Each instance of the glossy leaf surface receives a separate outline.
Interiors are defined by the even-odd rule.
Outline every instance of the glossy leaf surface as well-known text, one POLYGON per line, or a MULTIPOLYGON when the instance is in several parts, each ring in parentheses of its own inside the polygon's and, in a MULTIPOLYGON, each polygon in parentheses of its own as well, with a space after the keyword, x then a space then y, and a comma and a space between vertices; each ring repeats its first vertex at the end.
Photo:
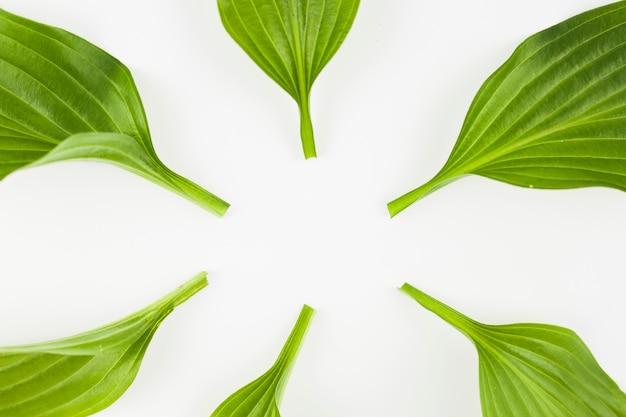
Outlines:
POLYGON ((54 341, 29 345, 0 348, 0 416, 7 417, 78 417, 91 415, 109 406, 123 394, 135 378, 149 343, 160 324, 175 308, 207 285, 206 273, 201 273, 170 294, 140 311, 121 320, 97 329, 71 337, 54 341))
POLYGON ((626 2, 621 1, 583 13, 530 37, 520 45, 509 59, 483 84, 470 107, 458 139, 445 165, 435 177, 424 185, 389 203, 389 212, 393 216, 424 196, 451 182, 468 174, 475 174, 523 187, 551 189, 561 189, 602 186, 626 190, 626 41, 626 2))
POLYGON ((153 147, 143 107, 134 82, 128 69, 116 59, 90 43, 66 31, 28 20, 0 10, 0 179, 20 168, 67 159, 93 159, 112 163, 144 177, 179 194, 206 209, 220 215, 225 214, 228 204, 207 191, 168 169, 158 158, 153 147))
POLYGON ((487 325, 474 321, 408 284, 404 284, 400 289, 427 309, 433 312, 463 333, 473 342, 478 351, 480 392, 484 417, 544 417, 565 416, 588 417, 626 417, 626 396, 609 376, 602 370, 585 344, 572 330, 552 325, 526 323, 506 325, 487 325))
POLYGON ((299 105, 301 120, 301 136, 305 158, 310 158, 316 155, 309 105, 309 97, 313 83, 321 71, 342 44, 353 23, 359 4, 359 0, 217 0, 222 21, 228 33, 263 71, 283 88, 299 105))
POLYGON ((300 347, 315 310, 305 304, 299 317, 276 362, 269 370, 260 377, 237 391, 226 399, 211 415, 211 417, 280 417, 279 408, 283 393, 300 347))

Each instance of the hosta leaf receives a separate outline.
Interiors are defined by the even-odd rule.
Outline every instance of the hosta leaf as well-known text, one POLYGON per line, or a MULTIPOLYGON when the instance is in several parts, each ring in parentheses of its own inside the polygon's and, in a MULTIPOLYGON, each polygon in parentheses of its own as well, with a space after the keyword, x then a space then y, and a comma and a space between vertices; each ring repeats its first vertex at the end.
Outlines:
POLYGON ((313 82, 343 42, 355 18, 360 0, 217 0, 222 21, 228 33, 263 71, 283 88, 298 103, 301 121, 301 136, 304 153, 307 159, 316 155, 309 105, 309 97, 313 82))
POLYGON ((279 408, 283 393, 291 370, 311 319, 315 310, 304 304, 299 317, 278 358, 273 366, 259 378, 248 384, 234 393, 221 403, 210 417, 280 417, 279 408))
POLYGON ((472 103, 455 146, 441 171, 431 181, 388 204, 389 212, 393 216, 424 196, 467 174, 474 174, 529 188, 560 189, 596 186, 603 186, 626 190, 626 3, 622 1, 588 11, 532 36, 523 42, 506 62, 483 84, 472 103))
POLYGON ((408 284, 404 284, 400 289, 428 309, 436 314, 467 336, 477 348, 479 359, 479 378, 482 409, 484 417, 546 417, 565 416, 588 417, 626 417, 626 396, 612 379, 602 370, 585 344, 572 330, 552 325, 526 323, 506 325, 487 325, 474 321, 408 284))
POLYGON ((169 170, 158 158, 153 147, 143 107, 130 72, 122 63, 90 43, 66 31, 21 18, 0 9, 0 179, 21 168, 67 159, 93 159, 112 163, 144 177, 219 215, 225 214, 228 204, 202 188, 169 170))
POLYGON ((132 315, 103 327, 68 338, 37 344, 0 348, 0 417, 78 417, 91 415, 109 406, 121 396, 134 380, 148 345, 161 322, 179 305, 207 285, 206 273, 200 273, 175 291, 158 301, 132 315))

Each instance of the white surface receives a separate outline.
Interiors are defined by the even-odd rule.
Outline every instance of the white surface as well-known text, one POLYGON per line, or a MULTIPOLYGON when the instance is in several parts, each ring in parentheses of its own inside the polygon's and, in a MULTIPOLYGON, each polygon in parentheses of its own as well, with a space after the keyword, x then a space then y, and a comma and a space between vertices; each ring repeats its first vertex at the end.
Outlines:
POLYGON ((406 281, 478 320, 489 323, 540 322, 572 327, 585 340, 602 366, 621 386, 626 388, 624 250, 626 238, 626 193, 601 188, 563 191, 528 190, 477 177, 463 179, 431 195, 390 221, 385 203, 430 179, 445 161, 455 141, 469 103, 481 84, 527 35, 606 2, 591 0, 478 0, 471 2, 363 1, 349 37, 313 87, 312 108, 319 159, 305 161, 299 144, 297 105, 248 59, 221 26, 215 1, 83 0, 4 0, 1 6, 9 11, 74 32, 108 51, 131 68, 143 99, 157 151, 166 164, 233 204, 222 220, 171 193, 115 167, 87 162, 66 163, 17 172, 0 183, 0 346, 65 337, 118 319, 152 302, 201 270, 208 270, 210 286, 175 311, 156 334, 135 383, 119 401, 98 416, 208 416, 222 400, 271 366, 305 302, 317 310, 286 392, 280 414, 286 417, 480 416, 476 353, 469 340, 395 289, 406 281))

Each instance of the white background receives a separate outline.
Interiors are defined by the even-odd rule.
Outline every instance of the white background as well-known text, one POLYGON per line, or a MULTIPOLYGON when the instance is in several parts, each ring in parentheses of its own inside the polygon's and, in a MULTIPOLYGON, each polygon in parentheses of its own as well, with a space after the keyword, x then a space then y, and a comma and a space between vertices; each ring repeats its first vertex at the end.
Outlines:
POLYGON ((578 13, 606 3, 598 0, 363 1, 352 30, 341 49, 316 81, 311 100, 319 159, 305 161, 300 148, 297 105, 247 57, 222 28, 215 1, 88 0, 4 0, 0 8, 68 30, 107 50, 131 68, 144 103, 157 153, 173 169, 233 204, 225 218, 219 219, 179 197, 117 167, 89 162, 63 163, 17 172, 0 182, 0 346, 48 340, 95 328, 144 307, 204 269, 211 284, 168 317, 154 338, 135 383, 119 401, 98 415, 105 417, 148 416, 206 417, 230 394, 265 371, 272 364, 305 302, 317 310, 284 397, 281 412, 284 417, 480 416, 476 352, 466 338, 396 289, 406 281, 478 320, 489 323, 538 322, 567 326, 580 334, 603 367, 621 387, 626 387, 624 249, 626 238, 626 193, 600 188, 563 191, 526 190, 479 177, 468 177, 441 189, 390 220, 385 203, 429 180, 447 159, 475 91, 525 37, 578 13))

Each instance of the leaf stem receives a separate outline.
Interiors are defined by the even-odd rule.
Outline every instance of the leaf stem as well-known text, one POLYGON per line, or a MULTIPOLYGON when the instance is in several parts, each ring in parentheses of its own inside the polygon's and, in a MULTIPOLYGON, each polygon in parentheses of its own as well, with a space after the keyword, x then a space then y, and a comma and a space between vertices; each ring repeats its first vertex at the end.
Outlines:
POLYGON ((289 2, 291 11, 292 25, 292 31, 297 78, 297 95, 293 96, 298 103, 300 114, 300 126, 301 138, 305 159, 317 157, 316 153, 312 123, 310 113, 310 105, 309 94, 311 85, 309 82, 309 75, 306 68, 304 53, 306 46, 304 42, 305 36, 300 32, 305 24, 301 19, 297 4, 294 2, 289 2))
POLYGON ((298 352, 311 320, 315 312, 313 308, 305 304, 302 309, 292 331, 279 355, 278 361, 283 361, 290 362, 294 360, 298 352))
POLYGON ((159 160, 158 169, 165 175, 160 175, 150 178, 153 182, 159 184, 199 206, 215 214, 220 217, 224 216, 230 204, 195 183, 171 170, 159 160))
POLYGON ((479 338, 477 331, 481 324, 448 306, 409 284, 405 282, 399 290, 408 295, 428 310, 432 312, 467 336, 470 340, 475 341, 479 338))
POLYGON ((172 308, 179 306, 198 292, 208 286, 207 274, 204 270, 192 278, 161 299, 155 304, 170 304, 172 308))
POLYGON ((308 95, 304 95, 299 105, 300 115, 300 128, 301 138, 304 154, 306 159, 317 157, 314 139, 314 135, 310 112, 310 107, 308 95))
POLYGON ((445 174, 441 172, 426 183, 419 187, 388 203, 387 206, 389 213, 392 218, 415 202, 450 183, 455 181, 464 175, 445 174))
POLYGON ((294 363, 311 320, 315 312, 313 308, 305 304, 302 309, 293 329, 283 347, 273 367, 281 370, 281 383, 277 384, 275 395, 277 404, 280 403, 285 387, 285 382, 289 376, 293 367, 294 363))

